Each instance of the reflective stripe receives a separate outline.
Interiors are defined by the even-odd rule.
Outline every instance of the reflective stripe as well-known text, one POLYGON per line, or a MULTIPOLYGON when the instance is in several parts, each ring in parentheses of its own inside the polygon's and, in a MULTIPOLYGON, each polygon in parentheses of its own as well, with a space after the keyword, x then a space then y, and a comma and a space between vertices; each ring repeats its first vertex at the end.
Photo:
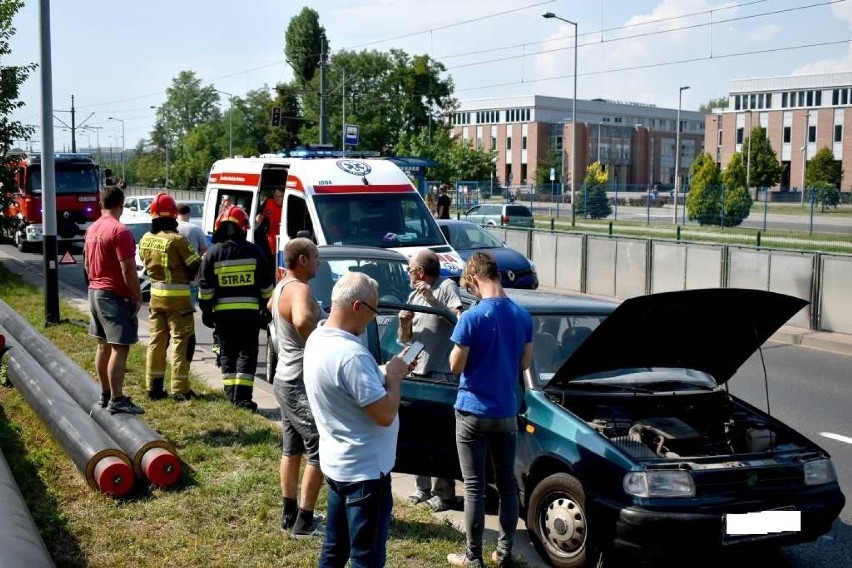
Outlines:
POLYGON ((160 297, 190 297, 191 293, 188 286, 184 289, 163 289, 152 286, 151 290, 150 292, 151 296, 160 297))
POLYGON ((237 266, 250 266, 255 267, 257 263, 257 260, 252 258, 245 258, 247 259, 224 260, 214 262, 214 271, 219 272, 220 269, 225 269, 226 267, 237 266))
POLYGON ((214 311, 246 310, 258 310, 260 306, 256 303, 253 304, 249 303, 221 303, 214 306, 214 311))
POLYGON ((253 387, 254 382, 253 378, 232 378, 228 379, 223 379, 223 386, 244 386, 253 387))
POLYGON ((190 265, 200 261, 200 256, 197 254, 193 254, 186 259, 185 262, 186 265, 190 265))
POLYGON ((272 296, 272 292, 274 288, 274 286, 270 286, 261 290, 261 297, 264 299, 268 299, 272 296))
POLYGON ((211 292, 199 292, 199 300, 205 300, 205 301, 214 299, 213 298, 214 294, 211 290, 211 292))

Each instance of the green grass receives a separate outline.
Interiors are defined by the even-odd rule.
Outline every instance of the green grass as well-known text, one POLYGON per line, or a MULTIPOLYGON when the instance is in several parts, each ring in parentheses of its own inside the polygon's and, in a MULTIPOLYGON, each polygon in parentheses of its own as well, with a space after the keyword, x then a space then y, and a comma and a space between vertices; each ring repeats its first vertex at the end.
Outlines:
MULTIPOLYGON (((164 490, 142 486, 140 481, 129 498, 114 500, 91 490, 33 411, 13 388, 0 387, 0 444, 52 557, 58 566, 188 566, 316 566, 321 543, 290 540, 280 529, 280 494, 278 472, 280 456, 280 430, 267 419, 233 407, 193 377, 193 389, 206 396, 180 405, 168 400, 153 403, 144 399, 144 345, 135 345, 131 350, 125 387, 130 395, 144 402, 146 422, 174 444, 185 465, 180 485, 164 490)), ((388 566, 443 566, 446 554, 463 549, 464 535, 426 511, 397 501, 388 546, 388 566)), ((23 282, 0 265, 0 288, 4 300, 88 372, 92 374, 95 343, 80 323, 88 318, 64 302, 61 313, 71 321, 47 328, 42 325, 44 308, 41 290, 23 282)), ((325 492, 323 488, 317 508, 325 509, 325 492)))

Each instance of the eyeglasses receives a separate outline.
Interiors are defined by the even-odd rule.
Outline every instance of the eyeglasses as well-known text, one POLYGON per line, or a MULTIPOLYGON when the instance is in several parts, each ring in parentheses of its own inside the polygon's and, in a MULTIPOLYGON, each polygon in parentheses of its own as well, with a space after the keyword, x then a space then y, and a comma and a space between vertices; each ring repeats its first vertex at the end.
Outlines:
POLYGON ((406 266, 405 270, 407 271, 405 272, 411 273, 423 267, 417 266, 406 266))
POLYGON ((359 301, 361 305, 365 306, 376 315, 379 315, 379 311, 368 303, 364 301, 359 301))

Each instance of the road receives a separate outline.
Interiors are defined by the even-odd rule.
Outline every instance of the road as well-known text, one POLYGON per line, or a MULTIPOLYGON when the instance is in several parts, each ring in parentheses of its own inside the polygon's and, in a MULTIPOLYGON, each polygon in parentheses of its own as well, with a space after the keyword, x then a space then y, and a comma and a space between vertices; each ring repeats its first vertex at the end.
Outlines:
MULTIPOLYGON (((792 345, 768 343, 763 350, 769 385, 769 406, 773 415, 814 441, 832 455, 840 483, 847 496, 847 504, 830 533, 813 542, 785 549, 779 552, 754 556, 740 554, 722 561, 727 568, 770 566, 782 568, 844 568, 849 566, 848 551, 852 550, 852 442, 852 420, 848 417, 852 402, 851 378, 852 356, 845 356, 792 345)), ((763 365, 760 356, 756 353, 729 382, 730 392, 764 411, 767 407, 763 365)), ((61 283, 83 290, 84 285, 81 265, 60 265, 59 275, 61 283)), ((40 273, 42 269, 41 257, 35 254, 22 254, 9 245, 0 245, 2 252, 25 263, 29 269, 40 273)), ((197 321, 198 345, 209 354, 212 337, 210 331, 197 321)), ((258 367, 258 375, 265 374, 264 352, 265 338, 261 332, 261 361, 258 367)), ((631 562, 606 561, 606 567, 632 566, 631 562)), ((707 560, 715 565, 719 559, 707 560)))

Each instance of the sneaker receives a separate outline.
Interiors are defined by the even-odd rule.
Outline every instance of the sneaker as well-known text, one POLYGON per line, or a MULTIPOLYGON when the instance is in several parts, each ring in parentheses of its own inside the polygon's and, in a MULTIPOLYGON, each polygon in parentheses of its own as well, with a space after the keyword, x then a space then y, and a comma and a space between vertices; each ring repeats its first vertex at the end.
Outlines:
POLYGON ((430 497, 429 492, 418 490, 413 493, 407 497, 407 503, 414 505, 427 501, 430 497))
POLYGON ((105 408, 108 406, 111 399, 111 394, 108 390, 107 392, 102 392, 100 398, 98 402, 101 408, 105 408))
POLYGON ((198 395, 191 389, 186 392, 182 393, 176 393, 171 396, 172 400, 176 402, 185 402, 189 401, 198 397, 198 395))
POLYGON ((290 536, 295 539, 301 539, 324 538, 326 527, 316 516, 312 524, 301 531, 290 530, 290 536))
POLYGON ((423 502, 423 505, 432 512, 440 512, 453 509, 455 504, 455 500, 445 500, 436 495, 435 495, 423 502))
POLYGON ((137 415, 144 414, 144 409, 134 404, 130 398, 131 397, 124 396, 110 400, 107 409, 111 414, 122 413, 133 414, 137 415))
POLYGON ((484 563, 481 558, 479 559, 470 559, 466 553, 452 553, 447 555, 447 561, 450 566, 470 566, 478 568, 484 568, 484 563))
POLYGON ((496 563, 500 568, 507 567, 512 565, 512 557, 511 553, 506 554, 502 553, 498 550, 495 550, 491 556, 492 561, 496 563))

